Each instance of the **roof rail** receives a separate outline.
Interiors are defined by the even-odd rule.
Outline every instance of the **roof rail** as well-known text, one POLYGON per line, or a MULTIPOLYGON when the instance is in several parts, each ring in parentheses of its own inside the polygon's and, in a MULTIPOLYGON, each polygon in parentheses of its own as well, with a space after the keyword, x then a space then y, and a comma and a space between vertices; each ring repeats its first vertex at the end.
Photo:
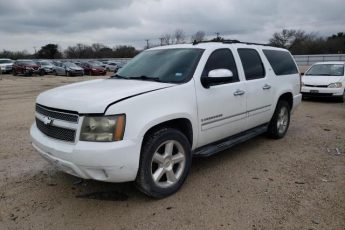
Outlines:
POLYGON ((253 45, 270 46, 269 44, 254 43, 248 42, 242 42, 238 40, 232 40, 220 38, 214 38, 214 39, 203 41, 198 41, 194 40, 192 44, 195 45, 199 44, 200 43, 218 42, 226 44, 242 44, 253 45))

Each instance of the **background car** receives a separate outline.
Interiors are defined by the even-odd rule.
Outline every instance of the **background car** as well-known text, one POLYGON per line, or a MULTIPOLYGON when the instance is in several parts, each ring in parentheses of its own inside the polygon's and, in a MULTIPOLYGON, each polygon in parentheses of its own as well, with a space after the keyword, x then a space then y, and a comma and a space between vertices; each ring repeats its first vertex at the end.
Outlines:
POLYGON ((106 71, 111 72, 115 72, 116 69, 116 72, 119 68, 117 63, 115 62, 109 61, 105 63, 105 67, 106 71))
POLYGON ((95 60, 92 60, 88 62, 91 63, 96 66, 100 66, 104 68, 106 68, 106 64, 100 61, 95 60))
POLYGON ((34 62, 33 60, 22 59, 14 62, 13 67, 13 75, 15 76, 19 74, 24 74, 22 75, 30 76, 34 74, 37 74, 43 76, 44 74, 44 70, 42 70, 40 65, 34 62))
POLYGON ((0 59, 0 72, 5 73, 10 73, 12 70, 13 63, 14 61, 10 59, 0 59))
POLYGON ((72 62, 63 62, 65 63, 59 62, 61 63, 56 63, 57 65, 55 69, 55 73, 56 75, 73 76, 83 76, 84 74, 84 69, 72 62))
POLYGON ((118 73, 116 72, 123 67, 126 63, 122 62, 116 62, 117 67, 114 71, 114 73, 118 73))
POLYGON ((84 69, 84 73, 91 76, 94 75, 106 75, 106 71, 103 67, 98 65, 93 62, 84 62, 80 64, 82 65, 80 66, 84 69))
POLYGON ((40 65, 42 70, 43 70, 45 74, 53 74, 55 70, 55 67, 51 61, 44 60, 40 60, 35 62, 40 65))
POLYGON ((301 90, 303 97, 333 97, 338 99, 343 102, 345 101, 345 72, 344 70, 345 66, 345 62, 323 62, 319 63, 316 63, 309 68, 306 72, 302 78, 302 88, 301 90))

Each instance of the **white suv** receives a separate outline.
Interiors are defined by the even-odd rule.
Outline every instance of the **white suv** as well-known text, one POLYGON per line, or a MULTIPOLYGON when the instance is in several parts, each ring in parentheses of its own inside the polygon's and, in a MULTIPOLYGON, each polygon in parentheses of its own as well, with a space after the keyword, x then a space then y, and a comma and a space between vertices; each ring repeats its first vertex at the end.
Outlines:
POLYGON ((274 138, 282 138, 287 132, 290 121, 290 114, 301 101, 300 86, 300 76, 293 58, 287 50, 249 43, 243 43, 231 40, 224 40, 220 42, 207 42, 159 47, 147 50, 135 57, 115 75, 109 79, 88 81, 60 87, 44 92, 38 96, 36 107, 36 121, 32 126, 30 131, 34 148, 47 160, 63 171, 81 178, 112 182, 136 181, 138 188, 149 196, 158 198, 165 197, 177 191, 186 179, 191 167, 192 156, 210 156, 258 135, 265 133, 274 138))

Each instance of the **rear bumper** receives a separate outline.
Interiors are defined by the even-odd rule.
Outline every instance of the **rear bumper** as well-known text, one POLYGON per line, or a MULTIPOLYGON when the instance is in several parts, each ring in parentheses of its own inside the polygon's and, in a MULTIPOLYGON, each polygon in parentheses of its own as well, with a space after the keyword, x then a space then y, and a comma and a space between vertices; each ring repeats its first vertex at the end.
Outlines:
POLYGON ((123 182, 135 180, 137 173, 139 164, 140 152, 140 145, 138 142, 127 140, 117 142, 101 143, 77 141, 76 143, 71 143, 57 140, 46 136, 38 130, 36 124, 33 124, 30 130, 30 133, 33 147, 38 151, 41 156, 49 162, 56 166, 59 170, 78 177, 86 179, 91 179, 110 182, 123 182))

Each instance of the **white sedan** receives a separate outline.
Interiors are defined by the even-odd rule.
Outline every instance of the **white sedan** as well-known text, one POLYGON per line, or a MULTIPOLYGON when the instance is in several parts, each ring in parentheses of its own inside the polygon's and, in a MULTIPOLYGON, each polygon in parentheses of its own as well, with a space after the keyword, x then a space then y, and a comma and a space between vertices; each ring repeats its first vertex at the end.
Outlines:
POLYGON ((335 97, 340 99, 343 103, 345 100, 345 79, 344 70, 345 62, 324 62, 320 63, 316 63, 310 67, 302 78, 302 87, 301 92, 304 97, 335 97))

